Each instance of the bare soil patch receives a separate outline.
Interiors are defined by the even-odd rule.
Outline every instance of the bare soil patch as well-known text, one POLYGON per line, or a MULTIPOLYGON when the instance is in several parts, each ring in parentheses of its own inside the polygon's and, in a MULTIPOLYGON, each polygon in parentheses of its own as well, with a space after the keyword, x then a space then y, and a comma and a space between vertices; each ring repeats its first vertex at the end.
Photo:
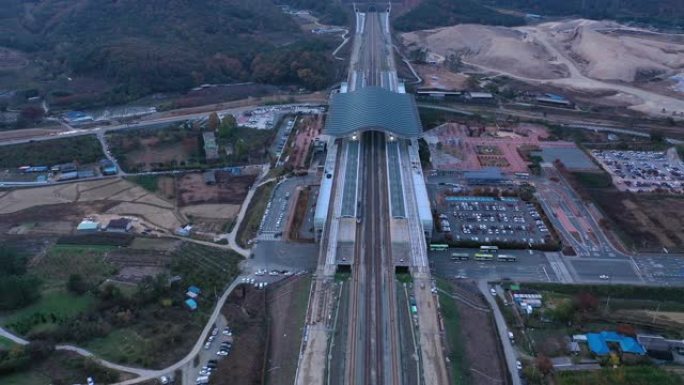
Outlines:
POLYGON ((684 210, 684 198, 673 195, 665 195, 654 193, 644 193, 634 194, 612 189, 589 189, 591 197, 601 210, 608 218, 612 226, 611 230, 616 230, 628 247, 632 246, 641 250, 661 251, 664 246, 672 252, 684 250, 684 218, 681 214, 684 210))
POLYGON ((155 276, 163 272, 168 271, 168 266, 171 261, 171 256, 167 253, 151 250, 142 250, 122 249, 109 252, 106 256, 106 261, 117 267, 118 271, 115 277, 116 281, 125 282, 137 283, 147 276, 155 276))
POLYGON ((244 200, 250 187, 256 178, 254 175, 246 175, 234 176, 226 172, 215 172, 216 184, 212 185, 207 185, 202 178, 202 174, 196 173, 185 174, 176 180, 176 195, 179 207, 202 203, 218 203, 241 204, 244 200))
POLYGON ((439 89, 457 91, 464 91, 473 88, 471 82, 471 77, 462 73, 456 73, 449 70, 442 65, 414 65, 414 68, 419 74, 424 81, 420 88, 433 89, 439 89))
POLYGON ((216 373, 212 378, 214 384, 221 385, 255 385, 263 383, 264 359, 267 342, 266 297, 266 291, 254 289, 252 285, 241 285, 233 291, 221 311, 234 332, 234 339, 232 353, 224 359, 219 361, 216 373))
POLYGON ((269 329, 269 346, 267 366, 267 384, 272 385, 289 385, 294 383, 298 362, 302 332, 308 302, 311 280, 302 276, 298 276, 287 280, 267 291, 267 298, 270 320, 269 329))
MULTIPOLYGON (((491 313, 474 309, 458 299, 456 303, 460 317, 460 324, 465 340, 464 344, 471 384, 476 385, 489 385, 493 383, 499 383, 504 384, 508 383, 508 378, 501 347, 491 313)), ((458 296, 468 299, 470 303, 483 308, 488 308, 488 304, 474 283, 458 281, 453 284, 458 296)))

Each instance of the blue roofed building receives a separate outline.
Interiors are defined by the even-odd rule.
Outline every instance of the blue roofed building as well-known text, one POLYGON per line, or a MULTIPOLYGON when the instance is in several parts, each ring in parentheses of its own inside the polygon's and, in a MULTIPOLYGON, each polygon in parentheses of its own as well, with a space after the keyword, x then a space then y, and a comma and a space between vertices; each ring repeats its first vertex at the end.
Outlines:
POLYGON ((201 291, 198 287, 194 286, 189 286, 185 295, 193 299, 198 297, 201 293, 201 291))
POLYGON ((599 333, 587 333, 587 344, 592 353, 599 356, 608 355, 611 350, 609 344, 616 344, 620 353, 623 353, 639 355, 643 355, 647 352, 635 338, 623 335, 619 333, 611 331, 604 331, 599 333))
POLYGON ((505 176, 502 173, 500 168, 494 167, 486 167, 482 169, 474 171, 465 171, 464 176, 468 184, 475 185, 497 184, 501 183, 506 180, 505 176))
POLYGON ((100 161, 100 169, 103 175, 115 175, 119 172, 117 167, 111 160, 107 159, 104 159, 100 161))
POLYGON ((76 125, 81 124, 87 123, 95 121, 94 120, 93 116, 81 111, 69 111, 62 116, 67 123, 76 125))
POLYGON ((197 302, 194 299, 190 298, 184 302, 187 307, 192 311, 193 311, 197 310, 198 306, 197 302))

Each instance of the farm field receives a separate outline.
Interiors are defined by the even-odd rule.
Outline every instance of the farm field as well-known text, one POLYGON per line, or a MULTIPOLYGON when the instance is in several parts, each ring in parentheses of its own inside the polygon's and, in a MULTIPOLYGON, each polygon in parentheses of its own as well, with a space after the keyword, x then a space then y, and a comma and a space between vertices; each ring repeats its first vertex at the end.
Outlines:
POLYGON ((613 187, 607 188, 587 188, 588 194, 608 220, 608 229, 614 231, 625 245, 629 248, 645 251, 661 251, 665 248, 672 252, 678 252, 684 250, 684 234, 681 230, 684 226, 684 218, 680 215, 684 210, 684 197, 654 193, 637 193, 621 192, 613 187))
POLYGON ((276 366, 280 368, 276 376, 267 371, 267 384, 272 385, 288 385, 294 382, 298 361, 300 344, 302 339, 302 326, 305 321, 312 279, 308 276, 297 276, 276 285, 269 287, 266 298, 270 320, 269 327, 268 362, 272 367, 276 366))
MULTIPOLYGON (((76 344, 93 350, 109 360, 120 363, 159 368, 174 362, 190 349, 204 325, 218 294, 237 276, 240 256, 230 251, 181 241, 176 239, 138 238, 127 246, 60 244, 49 247, 47 251, 31 259, 28 271, 42 280, 40 299, 28 306, 2 315, 0 324, 29 339, 38 338, 76 344), (198 299, 198 311, 190 312, 184 305, 186 288, 191 285, 201 288, 202 293, 198 299), (81 277, 77 286, 71 283, 74 274, 81 277), (167 279, 172 276, 181 278, 171 284, 167 279)), ((79 237, 70 237, 75 242, 79 237)))
POLYGON ((117 158, 123 169, 127 172, 137 172, 160 171, 176 169, 202 169, 258 163, 262 163, 268 160, 268 149, 275 134, 274 130, 260 130, 243 127, 235 127, 222 136, 216 135, 218 158, 214 159, 207 159, 205 155, 203 136, 204 130, 199 124, 193 125, 185 123, 164 128, 127 130, 108 134, 107 139, 112 152, 117 158))
POLYGON ((130 375, 120 373, 100 366, 90 359, 85 358, 73 352, 55 351, 47 357, 43 359, 36 360, 30 368, 16 373, 5 375, 0 374, 0 382, 4 385, 24 385, 59 384, 72 384, 85 383, 87 377, 92 377, 99 382, 106 383, 111 383, 130 378, 130 375))
POLYGON ((491 383, 494 378, 501 382, 506 381, 507 373, 496 330, 488 306, 475 285, 468 283, 455 283, 450 281, 440 280, 437 286, 445 291, 440 293, 440 299, 441 313, 447 329, 447 337, 449 349, 449 358, 452 364, 452 376, 458 384, 467 383, 475 385, 491 383), (476 309, 457 298, 466 298, 470 304, 477 304, 476 309), (444 293, 455 293, 455 298, 444 293), (487 377, 482 376, 477 373, 486 373, 487 377))
POLYGON ((608 368, 597 371, 561 372, 556 376, 558 385, 579 385, 590 384, 613 385, 638 385, 647 384, 670 385, 680 385, 684 384, 684 380, 680 375, 666 371, 657 367, 623 367, 616 369, 610 369, 608 368))
POLYGON ((35 166, 52 166, 58 164, 70 162, 77 162, 81 164, 85 164, 94 163, 104 158, 102 151, 101 145, 94 135, 85 135, 75 137, 13 145, 3 146, 0 147, 0 168, 15 168, 28 165, 35 166))
POLYGON ((256 289, 249 285, 243 285, 236 288, 230 296, 221 311, 234 333, 232 353, 227 357, 219 361, 217 371, 214 376, 218 385, 249 385, 261 383, 264 369, 264 357, 267 341, 267 329, 266 291, 256 289))

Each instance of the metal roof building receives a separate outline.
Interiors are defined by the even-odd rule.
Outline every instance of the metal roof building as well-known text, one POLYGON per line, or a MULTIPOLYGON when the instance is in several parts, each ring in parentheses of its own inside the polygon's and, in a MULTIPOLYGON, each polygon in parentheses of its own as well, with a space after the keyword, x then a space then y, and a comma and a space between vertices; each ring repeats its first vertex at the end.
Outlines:
POLYGON ((378 130, 388 132, 402 138, 416 138, 420 136, 423 130, 413 95, 392 92, 380 87, 366 87, 352 92, 333 94, 324 131, 324 133, 336 137, 347 136, 359 132, 371 130, 378 130))

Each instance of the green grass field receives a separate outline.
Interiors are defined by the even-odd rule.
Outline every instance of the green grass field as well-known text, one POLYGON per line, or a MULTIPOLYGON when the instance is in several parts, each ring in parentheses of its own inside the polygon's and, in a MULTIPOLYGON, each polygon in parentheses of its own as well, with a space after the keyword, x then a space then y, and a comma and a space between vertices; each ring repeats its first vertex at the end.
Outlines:
POLYGON ((43 385, 51 383, 50 378, 36 370, 32 371, 27 371, 5 375, 0 375, 0 382, 4 385, 43 385))
POLYGON ((109 246, 89 246, 67 245, 57 245, 48 251, 46 255, 39 261, 37 265, 31 268, 31 272, 35 274, 45 282, 47 287, 62 287, 71 274, 79 274, 87 282, 91 284, 96 284, 116 273, 116 268, 104 260, 104 254, 115 247, 109 246))
POLYGON ((142 175, 140 176, 134 176, 126 178, 126 179, 139 185, 144 188, 144 189, 153 193, 157 192, 159 188, 158 181, 160 176, 154 175, 142 175))
POLYGON ((0 348, 4 348, 6 349, 10 348, 16 344, 11 340, 0 336, 0 348))
POLYGON ((643 385, 680 385, 684 384, 684 378, 675 374, 653 366, 624 366, 616 369, 608 368, 596 371, 578 371, 580 372, 569 371, 561 372, 556 375, 557 385, 643 385))
MULTIPOLYGON (((460 329, 460 317, 454 300, 440 290, 439 297, 441 312, 446 330, 449 353, 449 357, 452 368, 452 383, 458 385, 469 383, 468 375, 468 371, 463 342, 464 337, 460 329)), ((442 279, 437 279, 437 286, 438 288, 448 293, 452 291, 450 283, 442 279)))
POLYGON ((134 331, 130 329, 118 329, 113 331, 104 338, 97 338, 90 341, 83 347, 108 360, 123 363, 131 363, 142 362, 145 360, 145 356, 149 354, 145 347, 145 340, 134 331))
POLYGON ((7 316, 2 318, 2 325, 8 327, 12 330, 20 334, 24 335, 34 330, 47 327, 52 323, 51 315, 54 315, 56 320, 71 318, 86 310, 94 304, 95 300, 92 296, 88 295, 77 296, 62 290, 45 291, 40 300, 29 306, 12 313, 7 316))

